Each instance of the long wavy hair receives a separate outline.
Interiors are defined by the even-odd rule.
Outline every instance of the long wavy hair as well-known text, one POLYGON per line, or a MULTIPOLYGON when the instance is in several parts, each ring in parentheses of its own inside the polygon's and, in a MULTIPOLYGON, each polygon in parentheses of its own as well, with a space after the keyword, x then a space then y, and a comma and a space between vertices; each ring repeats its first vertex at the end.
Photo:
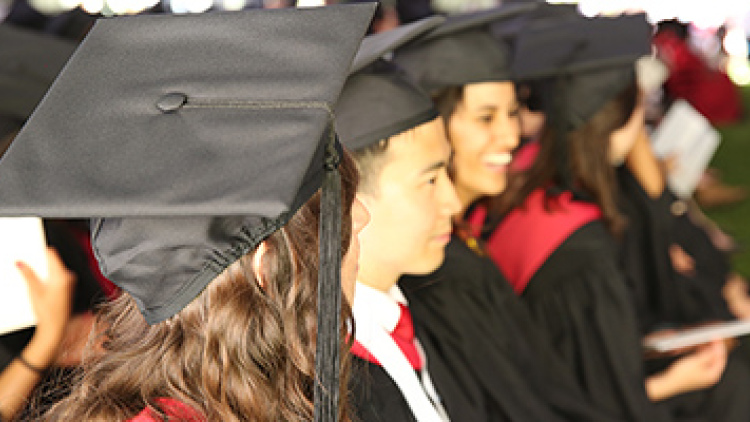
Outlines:
POLYGON ((520 205, 531 192, 541 187, 547 189, 548 197, 555 196, 561 189, 570 189, 593 201, 602 209, 604 223, 614 235, 619 235, 624 228, 625 222, 619 211, 616 199, 617 188, 614 169, 609 160, 610 138, 612 133, 626 124, 636 106, 638 90, 634 81, 605 104, 582 126, 564 135, 567 160, 560 162, 559 137, 553 126, 549 125, 545 128, 540 139, 540 150, 535 162, 528 170, 509 173, 508 187, 504 193, 496 197, 487 199, 490 218, 486 227, 493 227, 507 212, 520 205), (568 177, 573 186, 564 186, 568 177))
MULTIPOLYGON (((232 264, 183 310, 168 320, 154 325, 147 324, 129 295, 124 294, 103 309, 98 318, 99 335, 90 342, 101 344, 100 349, 86 358, 70 395, 50 409, 42 419, 52 421, 122 421, 130 419, 146 408, 168 421, 159 401, 164 398, 174 399, 188 406, 207 421, 307 421, 313 419, 313 391, 315 359, 320 198, 318 193, 307 202, 284 227, 267 238, 265 254, 261 260, 260 271, 263 287, 257 281, 253 268, 254 250, 232 264)), ((359 178, 352 157, 345 155, 340 168, 342 179, 342 240, 343 254, 348 250, 351 231, 351 207, 359 178)), ((349 421, 345 401, 349 374, 348 345, 342 340, 341 400, 339 420, 349 421)), ((341 338, 345 339, 351 322, 351 308, 343 300, 341 338)))

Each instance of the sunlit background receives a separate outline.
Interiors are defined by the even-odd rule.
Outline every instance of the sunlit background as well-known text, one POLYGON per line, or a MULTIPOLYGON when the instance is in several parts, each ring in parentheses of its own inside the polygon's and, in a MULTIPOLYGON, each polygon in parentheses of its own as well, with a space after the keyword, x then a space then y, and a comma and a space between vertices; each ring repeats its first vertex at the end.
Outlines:
MULTIPOLYGON (((750 0, 715 0, 707 1, 663 0, 592 0, 570 1, 547 0, 551 3, 576 3, 583 14, 589 16, 619 14, 625 12, 645 12, 652 23, 673 19, 689 24, 693 46, 718 67, 722 67, 737 85, 750 85, 750 63, 748 59, 748 38, 750 34, 750 0)), ((89 14, 109 16, 140 13, 156 7, 172 13, 201 13, 210 10, 221 10, 232 11, 258 7, 280 7, 296 2, 289 0, 27 0, 31 7, 45 15, 56 15, 79 7, 89 14)), ((502 2, 495 0, 432 0, 432 7, 437 11, 445 13, 455 13, 492 7, 502 2)), ((299 8, 324 4, 326 0, 298 0, 296 4, 299 8)), ((12 0, 0 0, 0 21, 7 14, 12 0)))

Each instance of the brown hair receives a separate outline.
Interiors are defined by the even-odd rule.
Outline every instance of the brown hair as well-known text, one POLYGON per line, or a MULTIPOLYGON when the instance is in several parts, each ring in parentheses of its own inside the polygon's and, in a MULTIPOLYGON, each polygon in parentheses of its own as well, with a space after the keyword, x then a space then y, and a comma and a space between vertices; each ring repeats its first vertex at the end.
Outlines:
POLYGON ((389 138, 379 141, 359 150, 353 152, 352 154, 357 165, 360 177, 359 190, 373 195, 377 194, 379 187, 378 182, 378 178, 382 169, 386 162, 385 157, 390 145, 389 138))
MULTIPOLYGON (((168 420, 158 401, 162 398, 173 398, 193 409, 207 421, 297 421, 313 419, 313 389, 315 361, 318 255, 318 221, 321 201, 318 193, 299 209, 286 225, 266 239, 266 251, 260 266, 263 288, 257 282, 252 264, 255 250, 231 265, 182 311, 164 322, 149 326, 140 314, 132 298, 124 294, 107 306, 99 316, 103 352, 87 358, 70 395, 46 413, 44 420, 67 421, 99 421, 128 420, 146 408, 168 420)), ((348 251, 351 230, 351 207, 356 191, 358 177, 353 159, 345 153, 340 168, 342 178, 342 252, 348 251)), ((340 389, 341 403, 339 420, 350 420, 345 406, 350 360, 342 358, 340 389)), ((352 310, 343 300, 341 338, 346 338, 352 310)), ((347 356, 348 345, 342 342, 342 356, 347 356)))
POLYGON ((567 145, 568 162, 561 166, 559 148, 560 139, 552 124, 545 128, 540 140, 540 151, 534 163, 528 170, 509 174, 508 188, 500 196, 487 200, 492 218, 494 223, 506 213, 520 205, 533 190, 546 186, 549 196, 559 192, 559 188, 570 188, 589 197, 601 207, 604 220, 611 232, 616 235, 620 234, 624 225, 624 220, 617 208, 615 191, 617 190, 614 169, 609 161, 610 136, 613 132, 626 124, 635 107, 638 91, 634 82, 602 107, 582 126, 568 133, 564 138, 567 145), (565 186, 566 172, 574 186, 565 186))

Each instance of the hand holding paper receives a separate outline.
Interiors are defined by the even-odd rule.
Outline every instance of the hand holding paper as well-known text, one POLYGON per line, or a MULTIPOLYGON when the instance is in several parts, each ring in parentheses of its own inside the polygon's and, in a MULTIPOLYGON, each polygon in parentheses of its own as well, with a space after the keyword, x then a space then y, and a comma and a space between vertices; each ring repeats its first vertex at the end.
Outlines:
POLYGON ((19 260, 16 264, 23 277, 28 285, 29 296, 33 311, 37 321, 37 327, 35 335, 46 336, 58 342, 61 338, 70 315, 72 306, 71 301, 75 283, 75 275, 66 268, 59 256, 53 249, 48 248, 46 252, 48 273, 47 280, 42 280, 29 265, 19 260))

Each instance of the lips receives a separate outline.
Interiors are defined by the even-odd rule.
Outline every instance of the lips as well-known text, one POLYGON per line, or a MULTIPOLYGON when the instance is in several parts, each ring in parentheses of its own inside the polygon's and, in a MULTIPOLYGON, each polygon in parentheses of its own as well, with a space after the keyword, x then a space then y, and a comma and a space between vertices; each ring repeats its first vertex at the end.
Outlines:
POLYGON ((447 243, 451 240, 452 229, 450 229, 441 234, 435 236, 435 240, 436 240, 441 243, 447 243))

